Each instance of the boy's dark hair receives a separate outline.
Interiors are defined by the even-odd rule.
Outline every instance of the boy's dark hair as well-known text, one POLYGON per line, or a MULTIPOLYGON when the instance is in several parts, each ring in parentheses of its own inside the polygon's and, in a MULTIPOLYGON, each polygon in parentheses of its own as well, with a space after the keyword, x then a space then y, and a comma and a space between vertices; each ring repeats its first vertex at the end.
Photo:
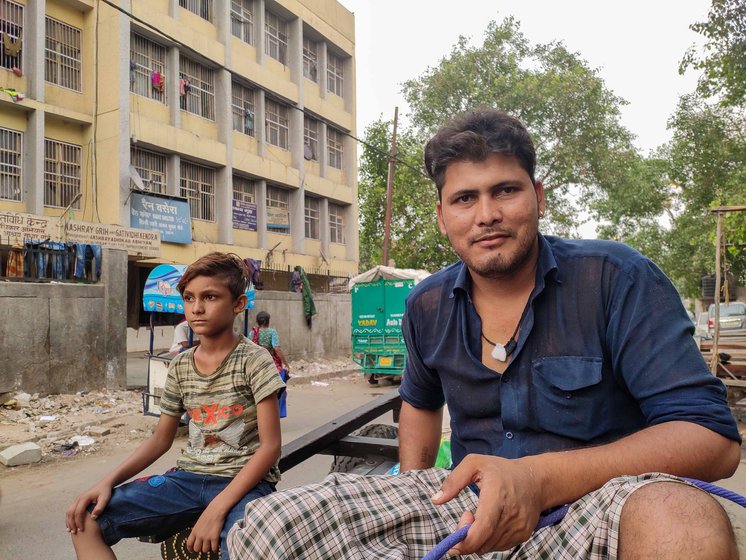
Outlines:
POLYGON ((234 300, 244 294, 249 284, 249 272, 244 262, 238 255, 231 253, 212 252, 203 256, 188 266, 177 285, 178 293, 183 294, 184 289, 190 281, 199 276, 215 277, 220 276, 226 283, 234 300))
POLYGON ((424 160, 426 170, 435 183, 440 197, 445 181, 446 168, 450 163, 463 161, 482 162, 492 153, 514 156, 529 175, 531 182, 535 183, 535 175, 536 157, 534 144, 526 128, 519 120, 504 112, 494 109, 486 108, 470 111, 456 117, 442 126, 426 144, 424 160))
POLYGON ((269 325, 270 319, 270 315, 268 312, 264 311, 260 311, 256 316, 256 321, 258 326, 262 326, 264 327, 269 325))

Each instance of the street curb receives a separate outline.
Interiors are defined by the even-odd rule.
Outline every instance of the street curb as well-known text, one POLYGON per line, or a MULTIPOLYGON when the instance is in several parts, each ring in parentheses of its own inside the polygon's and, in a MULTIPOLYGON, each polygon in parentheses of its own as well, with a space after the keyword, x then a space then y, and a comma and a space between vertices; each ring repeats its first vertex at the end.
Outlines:
POLYGON ((290 373, 291 377, 287 384, 288 387, 311 384, 315 381, 327 381, 334 378, 343 377, 352 374, 361 374, 359 368, 351 368, 347 369, 325 372, 302 376, 298 375, 294 375, 292 371, 290 373))

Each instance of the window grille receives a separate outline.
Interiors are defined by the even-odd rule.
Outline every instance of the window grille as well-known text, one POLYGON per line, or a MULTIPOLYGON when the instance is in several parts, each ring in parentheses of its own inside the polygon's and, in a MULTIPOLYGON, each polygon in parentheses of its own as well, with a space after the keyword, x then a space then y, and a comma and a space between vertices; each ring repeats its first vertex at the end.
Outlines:
POLYGON ((344 74, 343 69, 343 60, 332 53, 328 53, 327 62, 327 87, 328 91, 341 97, 343 97, 344 74))
POLYGON ((22 51, 21 51, 23 36, 23 5, 17 3, 10 0, 0 0, 0 31, 3 35, 0 39, 0 67, 10 69, 15 67, 21 69, 22 67, 22 51))
POLYGON ((179 0, 179 6, 184 8, 209 22, 213 22, 213 0, 179 0))
POLYGON ((343 150, 343 137, 342 133, 328 126, 327 131, 328 157, 328 164, 332 167, 339 169, 342 169, 343 150))
POLYGON ((231 0, 231 27, 232 35, 249 44, 254 44, 253 31, 253 14, 251 6, 251 0, 231 0))
POLYGON ((318 82, 317 69, 317 54, 318 44, 305 36, 303 39, 303 75, 314 82, 318 82))
POLYGON ((273 100, 267 99, 265 104, 266 122, 266 138, 268 143, 284 149, 288 149, 288 137, 289 127, 288 107, 273 100))
POLYGON ((18 201, 22 200, 22 150, 23 132, 0 128, 0 199, 18 201))
POLYGON ((184 110, 210 120, 215 120, 215 83, 213 70, 203 65, 182 56, 180 60, 180 108, 184 110))
POLYGON ((344 210, 342 206, 330 203, 328 206, 330 234, 330 242, 337 243, 345 243, 344 232, 344 210))
MULTIPOLYGON (((81 146, 56 141, 45 138, 45 179, 44 206, 65 208, 81 191, 81 160, 82 150, 81 146)), ((80 198, 71 207, 75 209, 80 209, 80 198)))
POLYGON ((318 198, 309 197, 305 197, 305 237, 312 239, 319 239, 319 225, 320 203, 318 198))
POLYGON ((81 30, 46 16, 45 81, 76 91, 81 92, 81 30))
POLYGON ((164 194, 167 192, 167 156, 139 148, 131 148, 131 164, 135 167, 143 182, 146 189, 152 192, 164 194))
POLYGON ((188 200, 190 209, 190 214, 193 219, 207 221, 215 221, 214 211, 215 203, 215 170, 211 168, 183 161, 181 163, 181 176, 180 195, 188 200))
POLYGON ((287 33, 287 23, 278 16, 267 10, 265 21, 265 53, 283 64, 287 64, 287 48, 288 44, 287 33))
POLYGON ((241 84, 234 81, 232 84, 232 111, 233 129, 249 136, 254 136, 255 98, 255 90, 249 88, 241 84))
POLYGON ((254 181, 240 176, 234 175, 233 178, 233 200, 249 203, 256 203, 255 183, 254 181))
POLYGON ((305 159, 310 159, 314 160, 318 159, 318 120, 308 116, 304 116, 304 129, 305 159))
MULTIPOLYGON (((290 220, 289 207, 289 191, 278 187, 271 186, 267 186, 266 201, 267 208, 272 209, 273 208, 283 210, 287 213, 287 218, 288 224, 290 220)), ((281 233, 288 233, 289 225, 274 224, 270 223, 268 219, 267 224, 267 229, 277 231, 281 233)))
POLYGON ((165 84, 167 51, 165 47, 132 32, 130 44, 130 92, 164 103, 166 102, 165 84))

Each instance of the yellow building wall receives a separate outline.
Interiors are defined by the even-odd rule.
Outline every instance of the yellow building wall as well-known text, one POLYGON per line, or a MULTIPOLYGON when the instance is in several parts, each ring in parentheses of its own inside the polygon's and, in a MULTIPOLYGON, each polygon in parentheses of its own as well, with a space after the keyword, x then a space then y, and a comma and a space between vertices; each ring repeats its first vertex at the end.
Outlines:
POLYGON ((180 128, 188 131, 199 136, 201 138, 216 141, 218 137, 218 128, 215 121, 201 117, 187 111, 181 110, 181 121, 180 128))
POLYGON ((233 245, 241 247, 250 247, 257 248, 259 243, 258 238, 258 233, 256 232, 249 231, 237 229, 233 228, 233 245))
POLYGON ((324 178, 319 177, 315 175, 307 174, 304 178, 306 191, 336 201, 349 204, 352 204, 354 195, 353 189, 337 182, 324 178))
POLYGON ((342 244, 336 243, 329 243, 329 251, 330 255, 329 255, 332 259, 347 260, 346 253, 346 246, 342 244))

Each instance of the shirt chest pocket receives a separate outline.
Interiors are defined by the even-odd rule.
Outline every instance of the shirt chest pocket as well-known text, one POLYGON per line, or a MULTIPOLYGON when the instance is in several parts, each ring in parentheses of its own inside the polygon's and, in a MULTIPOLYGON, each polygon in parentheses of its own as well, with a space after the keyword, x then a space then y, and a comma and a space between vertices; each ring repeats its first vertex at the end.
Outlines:
POLYGON ((605 406, 604 387, 602 380, 602 358, 563 356, 536 360, 532 365, 532 376, 533 410, 539 428, 558 435, 584 441, 588 441, 601 436, 607 431, 608 420, 604 411, 605 406))

